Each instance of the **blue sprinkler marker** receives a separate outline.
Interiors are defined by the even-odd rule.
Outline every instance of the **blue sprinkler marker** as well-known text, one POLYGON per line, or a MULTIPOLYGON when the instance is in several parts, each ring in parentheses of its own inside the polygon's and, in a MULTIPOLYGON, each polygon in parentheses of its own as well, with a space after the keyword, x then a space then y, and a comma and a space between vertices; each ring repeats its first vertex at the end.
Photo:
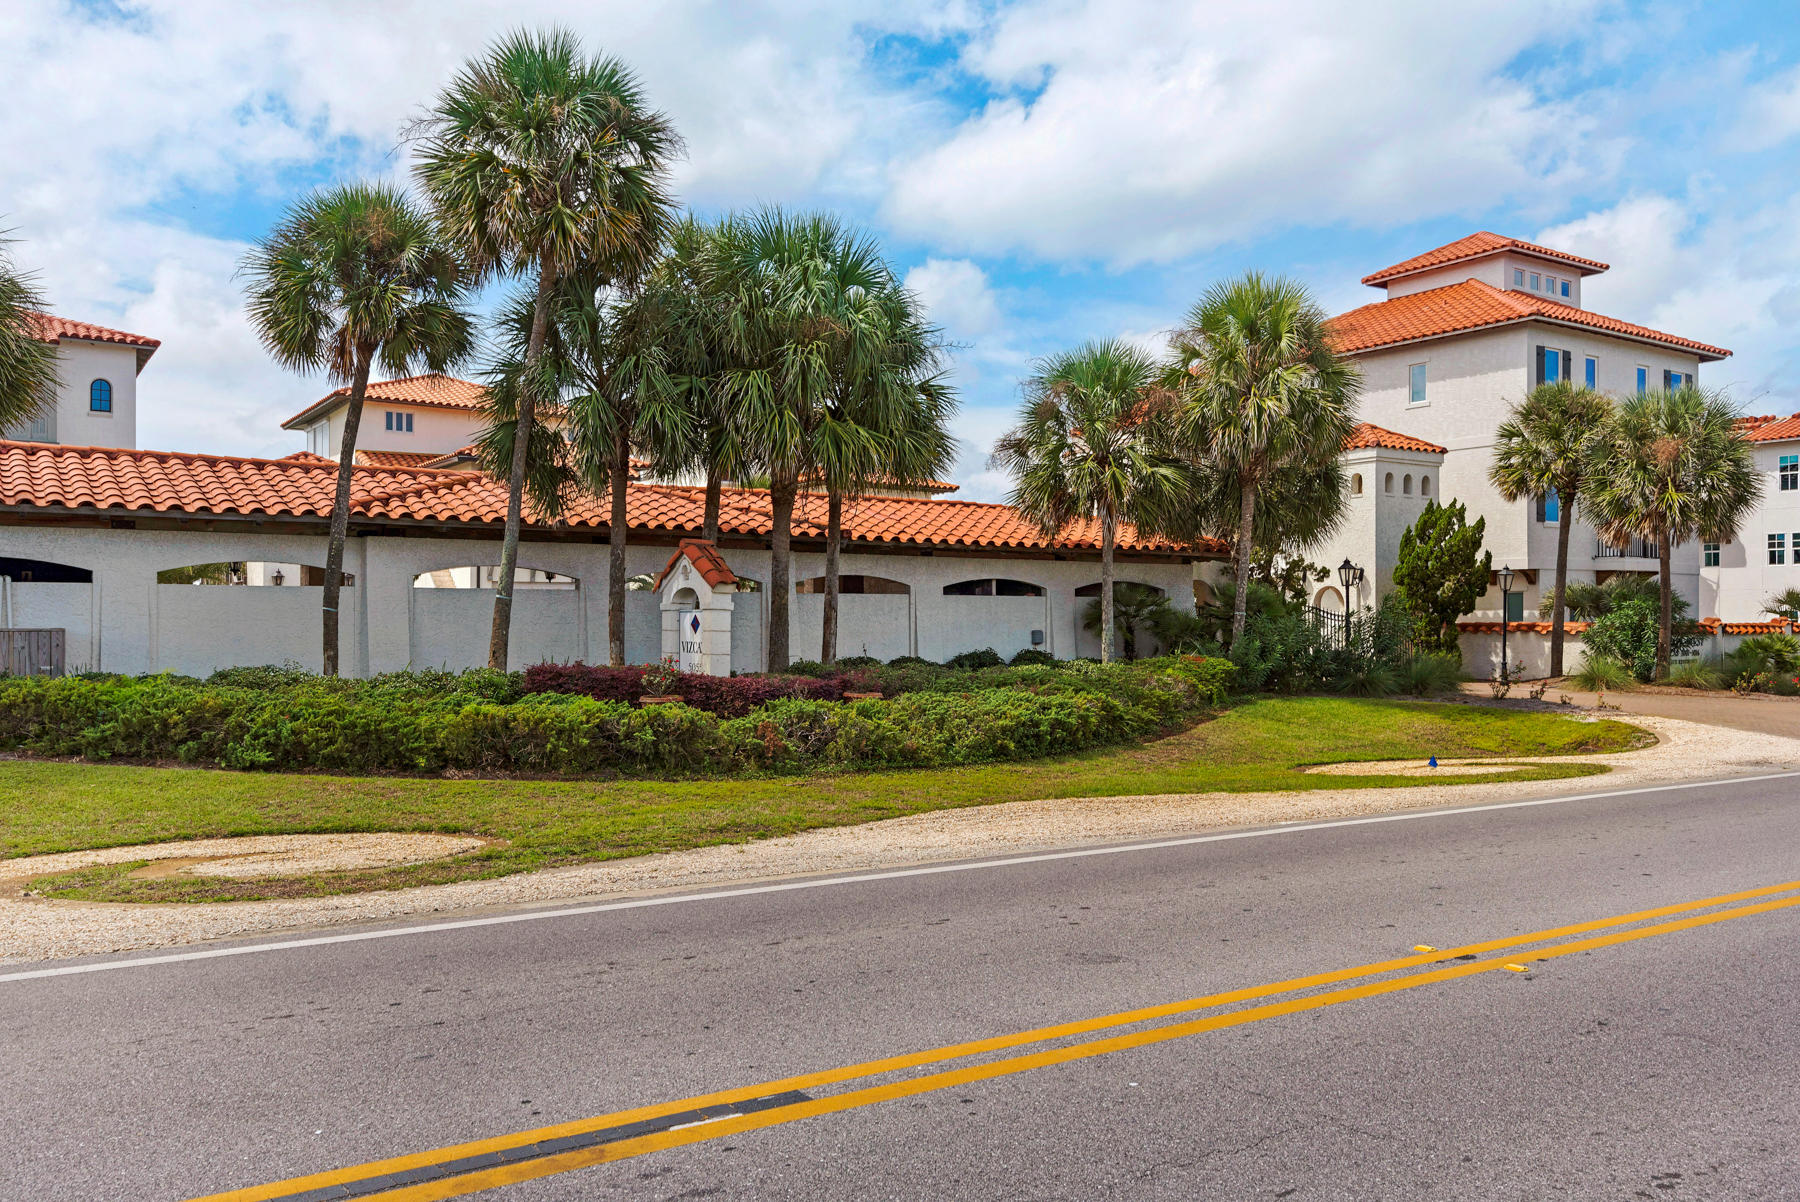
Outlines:
POLYGON ((1429 760, 1428 766, 1435 769, 1438 765, 1434 754, 1432 755, 1429 760))

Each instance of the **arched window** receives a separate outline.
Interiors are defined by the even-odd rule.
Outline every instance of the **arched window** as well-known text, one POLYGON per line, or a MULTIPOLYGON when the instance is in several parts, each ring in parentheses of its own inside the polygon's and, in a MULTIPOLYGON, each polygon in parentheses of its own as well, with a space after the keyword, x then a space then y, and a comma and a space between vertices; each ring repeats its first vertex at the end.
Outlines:
POLYGON ((1384 492, 1392 495, 1394 487, 1394 476, 1392 472, 1385 473, 1384 484, 1384 492))
POLYGON ((1045 594, 1045 587, 1020 580, 1004 578, 985 578, 968 580, 944 586, 942 593, 947 596, 1019 596, 1039 597, 1045 594))
POLYGON ((90 411, 100 413, 112 413, 112 387, 109 381, 102 379, 94 379, 90 386, 90 411))
POLYGON ((1350 482, 1350 492, 1352 496, 1360 496, 1363 492, 1363 481, 1360 472, 1352 475, 1350 482))
MULTIPOLYGON (((839 574, 839 591, 841 595, 885 594, 892 595, 906 594, 910 592, 910 586, 897 580, 869 575, 839 574)), ((795 592, 802 595, 823 595, 826 590, 826 578, 821 576, 796 582, 795 592)))
POLYGON ((1410 474, 1406 474, 1403 478, 1402 487, 1403 495, 1411 496, 1413 492, 1413 478, 1410 474))
POLYGON ((1430 496, 1430 479, 1428 475, 1422 475, 1420 481, 1420 496, 1430 496))

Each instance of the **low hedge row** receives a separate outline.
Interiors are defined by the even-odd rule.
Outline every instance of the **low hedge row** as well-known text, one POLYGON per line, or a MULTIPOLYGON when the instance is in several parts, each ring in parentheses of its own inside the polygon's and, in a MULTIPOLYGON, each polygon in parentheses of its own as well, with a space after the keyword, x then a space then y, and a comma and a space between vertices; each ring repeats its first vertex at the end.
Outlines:
POLYGON ((420 681, 325 682, 315 687, 204 683, 172 676, 0 680, 0 748, 53 756, 211 763, 239 769, 557 774, 684 775, 815 768, 953 765, 1073 752, 1149 735, 1224 702, 1234 668, 1226 661, 1173 658, 1125 665, 988 670, 1014 676, 962 692, 930 691, 850 703, 805 697, 778 698, 731 718, 678 703, 637 708, 623 701, 547 692, 508 698, 491 678, 470 689, 454 687, 455 678, 420 681))

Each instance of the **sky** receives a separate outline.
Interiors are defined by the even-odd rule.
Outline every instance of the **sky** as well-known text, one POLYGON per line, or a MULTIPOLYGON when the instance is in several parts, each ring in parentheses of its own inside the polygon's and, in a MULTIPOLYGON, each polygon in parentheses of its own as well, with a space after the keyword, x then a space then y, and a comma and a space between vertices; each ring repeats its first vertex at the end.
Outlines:
POLYGON ((400 132, 465 60, 511 28, 566 24, 593 50, 625 59, 688 143, 673 180, 683 204, 704 217, 766 204, 837 211, 871 231, 954 345, 962 498, 1003 499, 1008 482, 985 463, 993 440, 1010 425, 1034 358, 1093 339, 1127 337, 1155 347, 1210 284, 1252 268, 1300 279, 1332 313, 1380 298, 1360 276, 1480 228, 1529 239, 1614 265, 1583 285, 1586 307, 1736 351, 1701 374, 1748 412, 1800 411, 1800 2, 1680 3, 1265 0, 1253 5, 1102 0, 758 2, 256 3, 10 0, 0 8, 0 223, 60 314, 161 338, 163 345, 139 379, 140 447, 282 455, 303 445, 278 425, 331 387, 274 366, 245 319, 238 265, 249 246, 309 189, 356 179, 410 180, 400 132))

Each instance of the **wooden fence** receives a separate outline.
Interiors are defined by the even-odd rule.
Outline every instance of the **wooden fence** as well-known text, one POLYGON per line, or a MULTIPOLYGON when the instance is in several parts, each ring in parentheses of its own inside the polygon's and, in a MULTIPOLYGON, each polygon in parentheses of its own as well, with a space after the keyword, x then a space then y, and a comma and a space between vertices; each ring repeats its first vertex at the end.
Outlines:
POLYGON ((0 629, 0 670, 10 675, 27 676, 45 675, 61 676, 65 669, 65 631, 61 629, 0 629))

